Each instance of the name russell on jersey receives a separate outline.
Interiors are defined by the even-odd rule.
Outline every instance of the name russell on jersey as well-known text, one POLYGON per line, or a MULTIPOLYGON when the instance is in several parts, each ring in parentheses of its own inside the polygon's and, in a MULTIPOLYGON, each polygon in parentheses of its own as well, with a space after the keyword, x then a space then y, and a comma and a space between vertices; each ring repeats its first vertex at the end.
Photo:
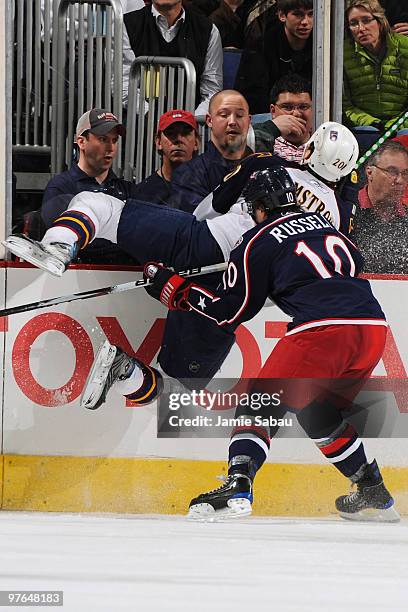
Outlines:
POLYGON ((269 233, 280 243, 291 236, 304 233, 309 230, 312 230, 326 228, 333 228, 332 224, 319 214, 311 214, 304 217, 291 219, 278 224, 279 226, 272 228, 269 233))

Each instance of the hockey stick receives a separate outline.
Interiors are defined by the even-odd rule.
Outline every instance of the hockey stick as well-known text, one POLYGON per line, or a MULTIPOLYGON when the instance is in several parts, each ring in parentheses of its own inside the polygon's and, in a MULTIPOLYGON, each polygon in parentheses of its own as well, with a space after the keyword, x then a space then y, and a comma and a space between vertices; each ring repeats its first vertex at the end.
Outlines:
MULTIPOLYGON (((112 286, 58 297, 0 310, 0 317, 2 317, 60 304, 80 300, 111 294, 115 294, 148 286, 153 281, 150 279, 143 279, 135 281, 112 286)), ((212 265, 206 266, 200 268, 192 268, 177 273, 182 276, 196 276, 224 271, 227 267, 226 262, 212 265)))
POLYGON ((355 171, 381 146, 391 135, 395 133, 398 129, 405 121, 408 117, 408 110, 403 112, 400 116, 378 139, 357 161, 355 165, 354 170, 355 171))

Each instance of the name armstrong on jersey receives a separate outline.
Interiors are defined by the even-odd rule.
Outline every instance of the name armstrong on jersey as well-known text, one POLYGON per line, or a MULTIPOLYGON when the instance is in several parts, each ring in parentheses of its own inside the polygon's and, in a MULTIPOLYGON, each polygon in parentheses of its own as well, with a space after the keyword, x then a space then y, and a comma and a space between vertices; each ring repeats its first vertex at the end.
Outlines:
POLYGON ((297 196, 297 200, 299 204, 305 212, 309 211, 316 212, 320 214, 333 224, 334 224, 334 220, 330 210, 326 206, 325 202, 322 200, 305 186, 297 184, 296 194, 297 196))
POLYGON ((338 217, 338 203, 333 189, 329 187, 313 176, 307 171, 294 168, 287 168, 288 172, 295 183, 297 200, 303 211, 307 213, 319 213, 334 226, 338 227, 340 219, 338 217))
POLYGON ((332 224, 319 214, 310 214, 305 217, 299 218, 295 218, 279 223, 279 226, 271 229, 269 233, 280 243, 291 236, 304 233, 309 230, 328 228, 333 228, 332 224))

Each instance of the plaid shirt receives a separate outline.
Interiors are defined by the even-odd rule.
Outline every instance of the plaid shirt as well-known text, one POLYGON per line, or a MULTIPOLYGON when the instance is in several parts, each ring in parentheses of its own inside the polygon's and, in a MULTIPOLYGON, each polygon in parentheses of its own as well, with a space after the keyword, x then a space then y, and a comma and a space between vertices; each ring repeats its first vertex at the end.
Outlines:
POLYGON ((283 137, 279 137, 275 139, 274 148, 274 153, 278 155, 284 159, 291 162, 302 163, 303 155, 305 148, 305 144, 298 146, 286 141, 283 137))

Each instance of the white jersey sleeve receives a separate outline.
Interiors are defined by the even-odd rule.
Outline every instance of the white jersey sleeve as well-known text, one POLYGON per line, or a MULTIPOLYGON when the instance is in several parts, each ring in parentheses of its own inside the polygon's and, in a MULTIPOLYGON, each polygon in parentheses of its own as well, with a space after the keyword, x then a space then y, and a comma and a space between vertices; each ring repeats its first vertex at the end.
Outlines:
POLYGON ((223 254, 225 262, 229 260, 230 253, 244 233, 255 226, 255 223, 250 215, 242 210, 241 204, 237 204, 233 205, 228 213, 211 219, 206 220, 207 224, 212 235, 217 242, 223 254))

